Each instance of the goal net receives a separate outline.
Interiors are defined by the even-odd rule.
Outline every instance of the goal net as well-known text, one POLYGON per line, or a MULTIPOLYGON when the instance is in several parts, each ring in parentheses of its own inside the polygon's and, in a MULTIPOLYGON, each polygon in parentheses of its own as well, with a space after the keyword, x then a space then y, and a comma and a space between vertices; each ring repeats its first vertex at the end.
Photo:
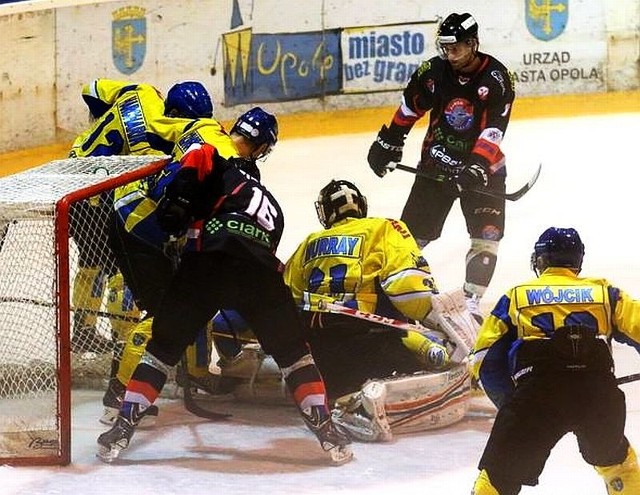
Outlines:
POLYGON ((158 172, 167 161, 159 156, 121 156, 65 159, 54 161, 27 171, 0 179, 0 464, 27 465, 66 464, 70 463, 71 429, 71 387, 106 389, 113 353, 127 330, 140 316, 117 271, 107 243, 109 218, 113 208, 112 191, 117 187, 158 172))

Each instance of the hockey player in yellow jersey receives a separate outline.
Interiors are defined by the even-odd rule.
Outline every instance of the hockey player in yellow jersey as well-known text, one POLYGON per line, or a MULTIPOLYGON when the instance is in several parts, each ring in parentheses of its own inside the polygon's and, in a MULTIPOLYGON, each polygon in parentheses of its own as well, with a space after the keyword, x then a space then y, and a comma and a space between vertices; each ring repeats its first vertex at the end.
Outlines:
MULTIPOLYGON (((385 416, 384 397, 398 385, 405 387, 402 377, 425 371, 441 371, 449 368, 449 355, 442 342, 415 331, 404 331, 330 310, 333 304, 402 321, 416 320, 422 322, 432 311, 432 300, 439 295, 430 268, 414 238, 401 220, 367 217, 367 200, 353 183, 343 180, 333 180, 320 191, 316 205, 318 218, 324 229, 313 233, 303 240, 286 264, 284 278, 301 310, 314 358, 323 375, 330 398, 334 400, 347 396, 340 401, 346 406, 336 412, 336 420, 357 439, 365 441, 389 441, 392 432, 385 416), (390 377, 399 378, 391 384, 381 381, 390 377)), ((441 395, 443 420, 435 422, 442 427, 460 419, 465 412, 459 407, 468 388, 464 366, 451 372, 460 380, 451 390, 452 396, 441 395), (449 407, 449 399, 458 405, 449 407)), ((412 432, 430 428, 417 423, 413 410, 402 420, 411 424, 412 432)), ((425 381, 415 387, 424 391, 430 386, 425 381)), ((424 407, 421 419, 432 418, 424 407)), ((468 322, 474 321, 463 303, 468 322)), ((416 403, 425 397, 416 392, 416 403)))
POLYGON ((640 493, 640 473, 635 452, 625 436, 626 407, 624 394, 616 384, 610 343, 612 339, 634 346, 640 353, 640 302, 602 278, 579 277, 583 263, 584 246, 576 229, 551 227, 543 232, 535 244, 531 259, 532 267, 538 277, 513 287, 502 296, 481 328, 471 357, 472 373, 499 409, 489 438, 479 464, 480 473, 474 485, 473 495, 516 495, 523 485, 535 486, 551 450, 566 433, 574 432, 583 458, 603 477, 609 495, 636 495, 640 493))
POLYGON ((97 79, 83 87, 82 96, 89 110, 90 116, 93 122, 89 129, 80 134, 73 143, 70 153, 70 157, 158 154, 172 155, 174 147, 178 140, 193 123, 193 119, 212 118, 214 106, 206 89, 200 82, 190 81, 175 84, 170 88, 165 99, 159 90, 148 84, 138 84, 107 79, 97 79))
POLYGON ((336 302, 371 313, 417 320, 423 320, 431 309, 430 297, 437 289, 428 264, 421 254, 412 235, 402 221, 392 219, 367 217, 367 201, 354 184, 344 180, 332 181, 321 190, 316 206, 318 217, 324 229, 310 234, 298 247, 287 263, 285 277, 294 297, 305 311, 322 311, 323 302, 336 302))

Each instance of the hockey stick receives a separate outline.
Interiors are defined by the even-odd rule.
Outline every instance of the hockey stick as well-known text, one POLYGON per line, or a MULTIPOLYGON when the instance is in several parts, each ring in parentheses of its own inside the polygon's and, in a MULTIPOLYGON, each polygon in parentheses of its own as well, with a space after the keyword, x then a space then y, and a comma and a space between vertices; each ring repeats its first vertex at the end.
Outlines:
POLYGON ((227 419, 232 416, 231 414, 225 413, 220 413, 209 410, 201 406, 195 398, 187 370, 187 365, 186 354, 182 359, 177 369, 176 382, 183 388, 183 398, 185 409, 196 416, 214 421, 219 421, 227 419))
POLYGON ((326 303, 321 301, 319 305, 319 309, 324 309, 332 313, 345 315, 365 320, 374 323, 404 331, 415 331, 431 339, 435 339, 445 344, 452 360, 456 362, 460 362, 466 359, 468 344, 462 341, 461 337, 452 335, 445 331, 424 326, 423 324, 417 322, 411 323, 401 320, 383 316, 358 310, 334 303, 326 303))
POLYGON ((411 323, 401 320, 358 310, 334 303, 328 303, 321 301, 319 305, 319 309, 328 311, 334 314, 341 314, 357 318, 385 326, 407 331, 415 331, 425 335, 432 336, 441 340, 446 337, 443 333, 426 327, 418 323, 411 323))
POLYGON ((640 380, 640 373, 634 373, 636 374, 632 374, 616 378, 616 383, 619 385, 629 383, 635 381, 640 380))
MULTIPOLYGON (((516 201, 526 194, 533 186, 536 182, 540 174, 541 170, 542 164, 539 164, 538 167, 533 175, 526 184, 519 189, 511 193, 503 193, 498 191, 494 191, 490 189, 472 189, 466 191, 491 197, 504 199, 511 201, 516 201)), ((438 179, 427 173, 416 168, 401 164, 396 164, 395 168, 404 171, 412 173, 418 176, 434 180, 438 180, 438 179)))

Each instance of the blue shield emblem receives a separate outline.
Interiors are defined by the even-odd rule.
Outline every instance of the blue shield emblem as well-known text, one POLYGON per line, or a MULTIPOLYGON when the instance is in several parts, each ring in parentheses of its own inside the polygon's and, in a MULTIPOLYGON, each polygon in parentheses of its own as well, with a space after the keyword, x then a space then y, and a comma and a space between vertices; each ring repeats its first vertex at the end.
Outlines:
POLYGON ((124 74, 132 74, 141 67, 145 57, 146 51, 146 26, 145 9, 140 7, 124 7, 113 12, 112 31, 112 56, 114 64, 119 71, 124 74))
POLYGON ((553 39, 560 35, 564 30, 568 21, 568 0, 525 0, 526 23, 528 31, 536 38, 543 41, 548 41, 553 39))

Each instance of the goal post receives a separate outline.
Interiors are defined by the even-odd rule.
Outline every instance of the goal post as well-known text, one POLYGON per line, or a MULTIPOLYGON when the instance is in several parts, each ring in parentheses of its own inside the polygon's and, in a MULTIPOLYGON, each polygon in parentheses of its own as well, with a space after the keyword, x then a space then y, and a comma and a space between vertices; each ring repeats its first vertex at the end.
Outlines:
POLYGON ((116 188, 159 172, 168 161, 166 157, 149 155, 61 159, 0 179, 0 464, 19 465, 65 465, 71 462, 71 416, 72 388, 106 388, 112 358, 117 342, 123 339, 121 321, 135 321, 136 310, 122 283, 117 284, 117 270, 107 243, 108 222, 113 210, 112 192, 116 188))

